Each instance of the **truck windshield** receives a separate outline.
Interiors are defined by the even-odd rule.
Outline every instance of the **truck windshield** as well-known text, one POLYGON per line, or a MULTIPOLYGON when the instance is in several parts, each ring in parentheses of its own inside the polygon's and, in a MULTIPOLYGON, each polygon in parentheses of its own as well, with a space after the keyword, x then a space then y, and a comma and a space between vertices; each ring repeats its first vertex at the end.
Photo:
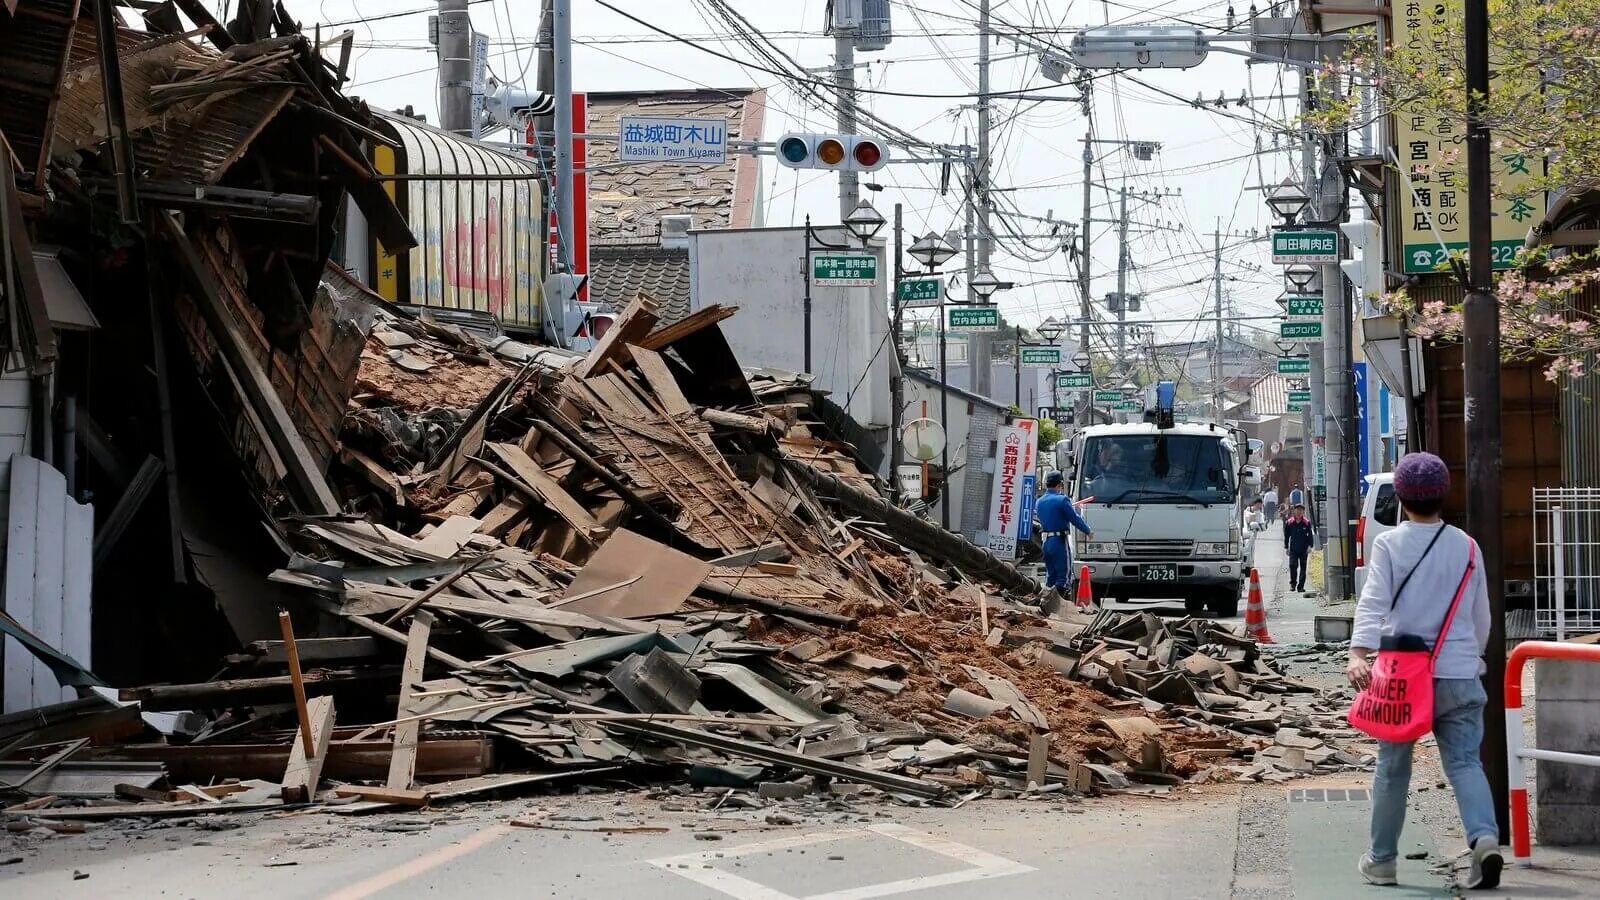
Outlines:
POLYGON ((1079 497, 1093 496, 1096 503, 1227 503, 1233 500, 1233 475, 1226 446, 1219 438, 1187 435, 1126 435, 1089 438, 1084 447, 1079 497))

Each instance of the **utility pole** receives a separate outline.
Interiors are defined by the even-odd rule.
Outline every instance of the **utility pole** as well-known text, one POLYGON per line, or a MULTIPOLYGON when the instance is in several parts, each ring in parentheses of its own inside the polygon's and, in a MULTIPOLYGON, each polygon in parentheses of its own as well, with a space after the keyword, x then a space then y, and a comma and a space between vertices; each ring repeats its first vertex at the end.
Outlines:
POLYGON ((441 128, 452 133, 470 137, 472 133, 472 100, 473 74, 472 28, 468 8, 468 0, 438 0, 438 55, 439 97, 441 128))
MULTIPOLYGON (((1501 709, 1504 703, 1505 624, 1500 533, 1502 513, 1501 493, 1502 439, 1500 412, 1500 319, 1493 287, 1490 134, 1484 118, 1490 87, 1488 35, 1489 22, 1486 0, 1466 0, 1464 17, 1465 82, 1468 93, 1466 147, 1469 246, 1468 253, 1468 283, 1463 312, 1464 352, 1464 393, 1466 418, 1467 530, 1479 539, 1490 602, 1490 629, 1485 652, 1486 672, 1484 679, 1490 709, 1501 709)), ((1481 753, 1490 783, 1502 843, 1508 842, 1509 771, 1506 750, 1506 721, 1490 714, 1486 717, 1481 753)))
MULTIPOLYGON (((1306 443, 1305 478, 1311 487, 1317 545, 1327 548, 1332 495, 1329 491, 1326 477, 1327 465, 1326 401, 1323 352, 1321 343, 1307 343, 1306 348, 1309 363, 1308 382, 1312 397, 1305 424, 1306 443), (1322 497, 1315 496, 1321 487, 1322 497)), ((1308 127, 1301 130, 1301 175, 1306 195, 1310 198, 1310 216, 1320 222, 1331 215, 1330 205, 1324 203, 1321 184, 1317 176, 1315 140, 1308 127)), ((1308 111, 1313 107, 1312 74, 1301 71, 1299 87, 1301 110, 1308 111)), ((1323 268, 1313 267, 1313 275, 1305 289, 1311 295, 1324 291, 1323 268)), ((1329 585, 1336 560, 1330 551, 1324 554, 1324 584, 1329 585)), ((1330 321, 1324 304, 1324 334, 1328 333, 1330 321)))
MULTIPOLYGON (((891 310, 891 333, 897 365, 891 379, 890 478, 890 496, 897 504, 902 498, 899 472, 904 460, 904 450, 901 439, 904 411, 904 373, 908 363, 902 336, 903 307, 900 295, 900 287, 904 275, 902 267, 903 253, 903 210, 901 202, 896 202, 894 208, 894 257, 890 295, 891 310)), ((943 315, 942 306, 939 311, 943 315)))
POLYGON ((555 101, 555 138, 557 226, 562 268, 566 272, 573 272, 572 249, 576 226, 573 210, 573 156, 571 0, 553 0, 552 17, 552 34, 555 101))
POLYGON ((1223 329, 1222 251, 1222 224, 1219 216, 1214 237, 1215 241, 1214 262, 1214 277, 1215 289, 1214 294, 1216 323, 1213 355, 1213 408, 1217 423, 1223 423, 1223 377, 1224 373, 1223 354, 1224 333, 1223 329))
POLYGON ((1125 365, 1126 357, 1126 319, 1127 307, 1126 280, 1129 263, 1128 232, 1127 187, 1119 188, 1119 222, 1118 226, 1119 246, 1117 285, 1117 363, 1125 365))
MULTIPOLYGON (((990 195, 991 110, 990 87, 990 0, 979 0, 978 83, 977 116, 978 141, 975 187, 975 199, 978 209, 977 270, 990 271, 992 243, 990 195)), ((969 339, 969 368, 972 374, 971 388, 978 396, 991 396, 992 382, 991 356, 992 344, 990 333, 975 333, 969 339)), ((974 302, 992 302, 992 298, 973 297, 974 302)))
MULTIPOLYGON (((1318 266, 1323 294, 1323 417, 1328 489, 1325 593, 1340 602, 1353 593, 1352 497, 1357 495, 1351 465, 1354 461, 1353 372, 1351 362, 1351 321, 1344 273, 1336 262, 1318 266)), ((1316 220, 1323 228, 1335 223, 1345 205, 1343 201, 1347 188, 1334 160, 1335 149, 1324 148, 1316 188, 1316 220)))
MULTIPOLYGON (((555 86, 553 32, 553 0, 542 0, 540 24, 536 37, 536 90, 546 96, 554 96, 555 86)), ((551 114, 537 117, 535 123, 535 138, 533 143, 544 145, 548 136, 554 132, 553 108, 551 114)), ((553 166, 546 146, 540 146, 536 152, 540 154, 540 167, 553 166)))
MULTIPOLYGON (((843 134, 854 135, 857 129, 854 45, 856 34, 856 28, 841 28, 834 26, 835 47, 834 68, 834 79, 839 100, 837 120, 838 131, 843 134)), ((853 211, 859 202, 859 178, 857 173, 852 171, 839 171, 839 200, 841 221, 853 211)))
MULTIPOLYGON (((1083 199, 1080 258, 1080 346, 1090 359, 1088 370, 1093 373, 1093 356, 1090 346, 1091 319, 1093 314, 1091 277, 1092 259, 1092 174, 1094 137, 1091 95, 1093 81, 1085 79, 1081 81, 1082 107, 1087 128, 1083 151, 1083 199)), ((1092 390, 1080 394, 1084 402, 1078 404, 1079 414, 1075 417, 1080 429, 1088 425, 1093 396, 1092 390)))

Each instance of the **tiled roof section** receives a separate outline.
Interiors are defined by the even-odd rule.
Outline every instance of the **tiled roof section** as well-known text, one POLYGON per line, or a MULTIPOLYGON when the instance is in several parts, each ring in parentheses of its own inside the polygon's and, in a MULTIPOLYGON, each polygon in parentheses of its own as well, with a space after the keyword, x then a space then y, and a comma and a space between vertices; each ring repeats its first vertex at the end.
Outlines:
MULTIPOLYGON (((729 153, 725 164, 710 166, 671 164, 617 165, 618 144, 604 140, 588 143, 590 234, 595 243, 658 236, 661 216, 692 214, 694 229, 750 227, 754 222, 739 221, 735 211, 740 155, 729 153)), ((754 90, 740 89, 611 94, 595 92, 588 95, 588 131, 599 134, 618 133, 623 115, 720 118, 728 121, 728 140, 738 140, 754 90)))
POLYGON ((1287 414, 1289 380, 1282 375, 1270 374, 1259 379, 1250 389, 1252 412, 1258 416, 1279 416, 1287 414))
POLYGON ((589 292, 591 301, 609 304, 613 310, 622 310, 640 290, 648 294, 658 302, 661 321, 669 324, 690 315, 690 290, 689 257, 687 248, 663 248, 654 240, 647 242, 598 244, 591 247, 589 292))

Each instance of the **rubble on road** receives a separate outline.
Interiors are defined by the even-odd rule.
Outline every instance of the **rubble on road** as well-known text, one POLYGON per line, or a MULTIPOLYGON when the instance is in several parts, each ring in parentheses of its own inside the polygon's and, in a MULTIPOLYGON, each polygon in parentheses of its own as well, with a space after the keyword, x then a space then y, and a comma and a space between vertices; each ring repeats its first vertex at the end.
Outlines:
MULTIPOLYGON (((202 709, 214 715, 185 735, 81 748, 74 761, 160 767, 166 777, 6 809, 28 823, 260 810, 285 798, 319 799, 340 812, 415 807, 540 785, 686 780, 728 802, 760 805, 852 784, 903 802, 956 802, 983 792, 1005 797, 1040 791, 1151 790, 1228 775, 1261 781, 1361 765, 1361 759, 1325 743, 1334 721, 1313 690, 1286 677, 1252 640, 1211 621, 1071 610, 1049 619, 988 576, 1008 566, 972 547, 957 562, 907 548, 940 546, 934 525, 862 518, 815 483, 876 491, 876 478, 815 416, 816 394, 765 374, 759 400, 720 337, 720 308, 660 329, 642 296, 591 355, 487 347, 461 331, 380 313, 364 353, 333 479, 355 515, 288 515, 281 522, 291 558, 269 580, 296 591, 326 618, 315 635, 252 642, 215 680, 124 689, 116 699, 143 712, 202 709), (399 334, 426 372, 382 351, 399 334), (453 409, 413 403, 453 391, 453 409)), ((1032 583, 1012 568, 1006 582, 1032 583)))

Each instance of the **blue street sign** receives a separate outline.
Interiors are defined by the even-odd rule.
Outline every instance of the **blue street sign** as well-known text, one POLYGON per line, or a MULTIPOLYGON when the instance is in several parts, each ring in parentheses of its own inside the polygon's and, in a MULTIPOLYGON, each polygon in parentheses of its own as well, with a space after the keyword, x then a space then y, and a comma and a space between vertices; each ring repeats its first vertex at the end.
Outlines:
POLYGON ((1036 475, 1032 474, 1023 475, 1019 503, 1020 512, 1018 518, 1017 538, 1018 542, 1028 540, 1031 534, 1035 499, 1036 475))

